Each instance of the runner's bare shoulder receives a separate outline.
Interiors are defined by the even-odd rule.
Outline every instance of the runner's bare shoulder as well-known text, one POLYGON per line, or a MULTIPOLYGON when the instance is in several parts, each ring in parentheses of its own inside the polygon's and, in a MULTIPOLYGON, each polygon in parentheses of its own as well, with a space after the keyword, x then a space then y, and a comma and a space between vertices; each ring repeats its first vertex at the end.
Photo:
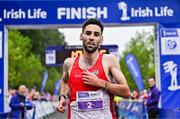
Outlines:
POLYGON ((64 67, 67 67, 65 68, 70 69, 72 66, 75 60, 75 58, 66 58, 64 62, 64 67))
POLYGON ((115 61, 117 61, 117 57, 113 54, 103 54, 103 60, 108 62, 111 63, 115 61))

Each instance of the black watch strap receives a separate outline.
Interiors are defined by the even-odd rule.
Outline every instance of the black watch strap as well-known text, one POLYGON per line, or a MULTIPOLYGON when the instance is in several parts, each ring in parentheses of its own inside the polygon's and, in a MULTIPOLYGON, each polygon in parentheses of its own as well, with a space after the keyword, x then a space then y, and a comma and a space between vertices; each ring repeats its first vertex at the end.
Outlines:
POLYGON ((66 100, 67 96, 62 94, 62 95, 59 96, 59 102, 61 99, 61 97, 64 97, 66 100))

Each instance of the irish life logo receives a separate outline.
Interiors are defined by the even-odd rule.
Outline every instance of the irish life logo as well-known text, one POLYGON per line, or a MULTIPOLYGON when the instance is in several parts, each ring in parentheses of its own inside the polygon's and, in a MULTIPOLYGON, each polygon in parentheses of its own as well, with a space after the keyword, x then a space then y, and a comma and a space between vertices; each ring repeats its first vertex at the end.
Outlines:
POLYGON ((174 61, 170 61, 172 60, 168 61, 167 61, 163 63, 163 65, 165 73, 169 73, 171 77, 170 85, 168 86, 168 90, 172 91, 179 90, 180 89, 180 85, 178 83, 177 75, 178 71, 177 73, 178 66, 175 62, 174 64, 174 61))
POLYGON ((152 7, 146 6, 133 7, 129 7, 127 3, 123 1, 122 1, 117 4, 118 8, 121 12, 119 13, 121 13, 120 20, 123 21, 127 21, 133 18, 146 18, 161 17, 173 17, 174 15, 174 10, 168 6, 167 5, 163 6, 156 6, 152 7))
POLYGON ((161 29, 160 31, 161 35, 160 33, 161 39, 160 38, 161 43, 161 54, 164 55, 180 55, 180 29, 168 28, 170 29, 161 29))
POLYGON ((130 20, 130 18, 127 14, 127 4, 124 2, 120 2, 118 3, 118 7, 121 11, 122 9, 122 14, 120 19, 123 21, 130 20))

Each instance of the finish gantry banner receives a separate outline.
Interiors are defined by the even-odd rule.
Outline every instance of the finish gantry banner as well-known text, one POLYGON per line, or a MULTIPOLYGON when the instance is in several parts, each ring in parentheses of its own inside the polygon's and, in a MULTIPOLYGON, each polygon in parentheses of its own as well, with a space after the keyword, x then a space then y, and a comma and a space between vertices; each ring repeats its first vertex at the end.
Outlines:
MULTIPOLYGON (((5 112, 6 97, 7 89, 8 58, 7 43, 7 33, 5 28, 23 28, 28 29, 33 27, 42 29, 65 27, 79 27, 87 19, 92 18, 96 18, 100 20, 107 26, 114 26, 129 25, 133 24, 138 25, 156 25, 157 41, 155 47, 157 50, 155 55, 158 60, 157 62, 156 73, 158 75, 160 84, 159 89, 160 87, 162 95, 161 102, 161 106, 164 108, 168 108, 172 109, 180 107, 180 103, 178 101, 179 97, 179 86, 180 84, 179 79, 180 75, 179 71, 180 63, 180 45, 179 43, 180 39, 180 35, 179 31, 180 27, 180 0, 147 0, 141 0, 137 1, 131 0, 69 0, 55 0, 51 1, 47 0, 40 0, 26 1, 12 0, 10 1, 0 1, 0 112, 5 112), (163 24, 163 26, 159 28, 159 24, 163 24), (172 24, 176 27, 170 28, 172 24)), ((50 57, 54 55, 54 52, 48 52, 50 57)), ((56 61, 52 60, 50 63, 54 63, 56 61)))
POLYGON ((146 0, 137 1, 129 0, 124 1, 120 0, 78 0, 80 1, 74 0, 62 0, 56 1, 20 1, 19 2, 15 1, 0 1, 0 24, 12 25, 37 24, 49 24, 53 25, 58 24, 63 26, 66 25, 71 26, 76 26, 81 24, 86 19, 91 18, 95 18, 99 19, 104 23, 111 26, 113 25, 125 23, 161 23, 165 24, 176 23, 180 23, 179 18, 180 20, 180 1, 176 0, 160 0, 156 1, 150 0, 146 1, 146 0))

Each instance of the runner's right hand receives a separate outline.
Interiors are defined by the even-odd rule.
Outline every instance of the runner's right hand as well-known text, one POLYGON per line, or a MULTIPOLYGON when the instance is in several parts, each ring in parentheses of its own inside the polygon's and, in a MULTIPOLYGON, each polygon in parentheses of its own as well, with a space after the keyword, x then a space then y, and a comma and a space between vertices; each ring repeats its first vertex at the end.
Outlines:
POLYGON ((57 107, 57 111, 61 112, 62 113, 66 112, 65 111, 66 99, 63 97, 62 96, 59 102, 57 107))

